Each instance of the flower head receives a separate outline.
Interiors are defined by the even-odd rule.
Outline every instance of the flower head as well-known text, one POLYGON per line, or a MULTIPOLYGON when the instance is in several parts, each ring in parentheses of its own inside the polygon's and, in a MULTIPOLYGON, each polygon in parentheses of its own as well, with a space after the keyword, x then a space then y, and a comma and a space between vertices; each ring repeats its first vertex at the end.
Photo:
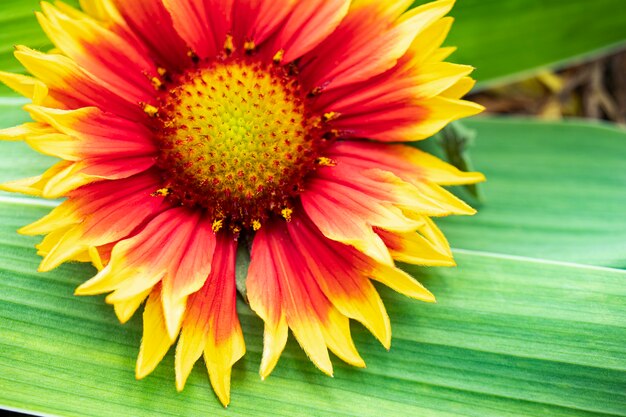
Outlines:
POLYGON ((264 348, 260 372, 263 378, 272 372, 285 345, 289 329, 315 365, 330 376, 333 371, 328 349, 350 364, 365 366, 351 339, 349 319, 360 321, 388 349, 391 336, 389 319, 372 279, 418 300, 435 301, 431 293, 395 265, 395 261, 424 265, 453 265, 449 245, 430 217, 475 212, 441 186, 472 183, 483 180, 482 174, 462 172, 432 156, 402 143, 431 136, 451 121, 480 112, 482 107, 460 99, 472 86, 471 67, 443 62, 452 50, 440 47, 451 25, 452 0, 442 0, 406 11, 413 1, 343 0, 82 0, 83 12, 60 3, 55 6, 44 2, 37 18, 57 49, 47 54, 19 46, 14 54, 32 76, 0 73, 0 80, 33 100, 25 107, 34 121, 0 132, 1 139, 23 140, 39 151, 61 160, 40 176, 3 184, 3 189, 49 198, 67 198, 47 216, 22 229, 21 233, 46 235, 37 248, 43 259, 39 270, 46 271, 68 261, 92 262, 100 271, 76 290, 79 295, 106 294, 121 322, 127 321, 144 302, 144 333, 136 369, 138 379, 150 373, 176 342, 176 385, 181 390, 195 362, 203 355, 215 393, 225 406, 230 400, 230 368, 244 355, 245 346, 236 310, 235 261, 238 247, 252 247, 246 287, 250 306, 265 322, 264 348))

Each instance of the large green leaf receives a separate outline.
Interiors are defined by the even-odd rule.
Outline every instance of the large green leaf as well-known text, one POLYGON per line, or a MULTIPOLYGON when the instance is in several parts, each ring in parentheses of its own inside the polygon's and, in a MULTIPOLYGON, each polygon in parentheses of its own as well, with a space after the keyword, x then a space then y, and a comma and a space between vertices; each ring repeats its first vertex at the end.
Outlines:
MULTIPOLYGON (((230 411, 224 412, 210 390, 206 371, 198 364, 184 393, 174 391, 172 353, 152 376, 138 383, 133 376, 133 364, 140 338, 140 317, 122 327, 100 297, 80 298, 72 296, 74 287, 94 273, 89 266, 73 264, 45 274, 36 273, 35 239, 16 235, 14 230, 44 215, 50 209, 41 200, 2 195, 0 206, 0 406, 36 413, 83 416, 154 415, 272 415, 337 416, 341 415, 498 416, 557 416, 626 415, 626 300, 625 271, 542 259, 566 259, 617 266, 623 257, 623 216, 619 218, 624 186, 619 160, 626 147, 623 132, 601 125, 499 120, 472 121, 481 138, 472 154, 478 168, 486 171, 490 179, 484 188, 488 202, 477 217, 443 221, 455 250, 459 268, 409 269, 438 296, 438 305, 421 304, 383 289, 394 331, 393 348, 387 353, 359 326, 353 326, 356 342, 369 367, 361 371, 336 362, 335 378, 322 377, 292 339, 273 376, 261 383, 257 374, 262 343, 262 325, 245 306, 239 306, 249 353, 233 372, 233 401, 230 411)), ((22 143, 0 143, 0 181, 38 173, 50 160, 36 158, 22 143)), ((8 106, 15 117, 25 117, 8 106)))
POLYGON ((477 130, 478 136, 471 153, 475 168, 484 172, 488 180, 484 186, 485 204, 474 217, 449 217, 440 222, 453 245, 463 248, 598 265, 626 268, 626 130, 605 125, 578 121, 566 123, 545 123, 528 120, 486 119, 476 118, 467 122, 467 126, 477 130))
MULTIPOLYGON (((460 47, 453 60, 478 67, 475 75, 483 86, 542 67, 560 65, 583 56, 605 52, 626 42, 626 11, 623 0, 470 0, 459 0, 452 14, 456 19, 448 44, 460 47)), ((37 23, 32 11, 39 9, 39 0, 3 0, 0 18, 0 71, 21 71, 21 67, 12 57, 12 45, 21 44, 44 50, 51 47, 37 23)), ((8 94, 8 88, 0 86, 0 94, 8 94)), ((426 3, 428 0, 420 0, 415 3, 426 3)), ((75 5, 77 0, 66 1, 75 5)))
MULTIPOLYGON (((439 304, 429 305, 409 300, 388 291, 382 291, 393 323, 394 335, 392 351, 386 352, 360 326, 353 326, 356 341, 369 367, 361 371, 336 362, 335 378, 327 378, 317 371, 292 340, 273 375, 263 383, 257 375, 262 341, 262 325, 244 305, 240 308, 248 350, 245 360, 235 366, 233 377, 233 403, 230 411, 236 415, 323 416, 459 416, 559 416, 626 415, 626 326, 626 292, 624 271, 517 258, 469 251, 457 251, 458 269, 412 270, 438 296, 439 304)), ((227 415, 212 395, 204 369, 198 364, 184 393, 175 393, 172 354, 146 381, 136 382, 133 376, 133 363, 140 337, 140 320, 121 327, 101 298, 73 298, 73 288, 94 272, 89 267, 70 265, 45 275, 34 272, 37 259, 32 250, 35 239, 14 237, 15 228, 44 214, 46 209, 19 203, 2 203, 3 223, 0 227, 0 327, 0 403, 12 408, 71 416, 227 415)))

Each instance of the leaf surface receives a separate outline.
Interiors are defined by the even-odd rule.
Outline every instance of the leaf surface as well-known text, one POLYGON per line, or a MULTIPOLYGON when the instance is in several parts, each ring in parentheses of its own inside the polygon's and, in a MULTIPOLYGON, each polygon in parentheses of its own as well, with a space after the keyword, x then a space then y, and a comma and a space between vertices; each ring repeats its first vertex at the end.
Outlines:
MULTIPOLYGON (((39 260, 33 247, 38 239, 16 235, 15 230, 47 213, 50 202, 4 195, 0 200, 0 387, 1 407, 64 416, 230 415, 254 416, 268 412, 280 416, 538 416, 589 416, 626 415, 626 271, 579 263, 619 265, 621 238, 608 232, 623 233, 623 217, 616 217, 623 200, 623 182, 616 173, 626 143, 621 131, 601 125, 535 122, 514 120, 477 120, 471 123, 480 137, 472 152, 477 168, 485 170, 490 180, 484 186, 487 203, 475 218, 446 219, 442 223, 456 251, 457 268, 406 268, 438 296, 438 305, 423 304, 382 289, 393 327, 392 351, 386 352, 362 327, 353 324, 355 341, 368 367, 355 370, 335 360, 335 378, 321 376, 292 339, 275 372, 263 383, 257 374, 262 346, 262 323, 242 304, 240 309, 248 353, 233 371, 233 402, 228 412, 222 409, 212 394, 204 368, 198 363, 183 394, 175 392, 172 352, 148 379, 135 382, 133 370, 142 330, 139 316, 122 327, 101 297, 73 297, 74 288, 95 273, 90 266, 71 264, 45 274, 35 272, 39 260)), ((17 161, 28 161, 35 153, 17 143, 0 143, 0 164, 20 169, 17 161)), ((48 161, 31 159, 24 171, 43 169, 48 161)), ((2 169, 0 177, 15 177, 18 173, 2 169)))

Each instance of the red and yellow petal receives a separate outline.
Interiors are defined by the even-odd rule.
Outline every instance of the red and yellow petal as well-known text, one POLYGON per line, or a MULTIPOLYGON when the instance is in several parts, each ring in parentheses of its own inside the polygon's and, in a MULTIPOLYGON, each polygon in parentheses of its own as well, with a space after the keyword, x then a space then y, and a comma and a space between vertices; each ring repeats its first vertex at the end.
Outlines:
POLYGON ((260 373, 262 379, 270 374, 276 365, 287 341, 288 333, 288 327, 284 310, 281 301, 281 288, 277 269, 273 255, 265 234, 262 232, 255 237, 251 261, 246 282, 247 294, 251 307, 264 322, 264 345, 260 373))
MULTIPOLYGON (((400 54, 394 52, 392 48, 383 48, 390 56, 376 67, 375 62, 379 54, 369 54, 364 59, 380 70, 366 72, 367 66, 359 65, 349 67, 351 71, 364 71, 362 78, 352 74, 346 75, 347 84, 342 84, 335 77, 317 81, 313 85, 325 92, 314 100, 314 105, 321 113, 334 115, 330 125, 344 137, 365 138, 389 142, 419 140, 431 136, 452 121, 479 113, 484 109, 475 103, 459 100, 462 95, 458 92, 467 92, 468 81, 467 77, 474 68, 468 66, 442 62, 450 48, 439 48, 450 28, 451 18, 441 18, 451 8, 453 1, 443 0, 421 6, 402 15, 391 27, 407 24, 414 32, 404 38, 408 42, 400 54), (445 93, 457 84, 461 85, 451 93, 445 93), (409 25, 413 18, 415 24, 409 25)), ((329 70, 313 71, 315 59, 304 69, 316 74, 332 74, 341 68, 332 57, 340 48, 329 37, 326 53, 319 53, 321 63, 328 59, 329 70)), ((362 30, 370 34, 378 32, 367 25, 362 30)), ((378 9, 373 5, 368 5, 374 11, 378 9)))
POLYGON ((146 47, 157 65, 168 70, 184 70, 191 62, 189 54, 191 45, 187 45, 175 27, 172 17, 161 0, 135 0, 131 1, 119 0, 113 0, 128 27, 146 47))
MULTIPOLYGON (((340 116, 331 122, 332 127, 341 133, 345 138, 366 138, 386 142, 403 142, 420 140, 433 136, 449 123, 459 119, 475 115, 483 111, 483 107, 473 102, 449 98, 441 95, 421 100, 413 99, 411 103, 402 99, 390 106, 384 107, 385 101, 364 101, 367 105, 357 106, 353 109, 344 113, 338 112, 329 107, 328 113, 336 113, 340 116)), ((419 87, 410 87, 414 94, 418 93, 419 87)), ((451 79, 462 79, 464 73, 461 73, 451 79)), ((438 87, 444 94, 446 85, 438 87)), ((405 97, 416 97, 409 92, 405 97)), ((397 90, 391 93, 397 95, 397 90)))
POLYGON ((106 157, 115 158, 144 157, 156 157, 158 150, 154 141, 152 132, 143 124, 124 119, 111 113, 107 113, 95 107, 90 107, 73 110, 62 110, 33 105, 26 105, 25 110, 29 112, 34 120, 47 124, 58 133, 51 135, 49 129, 43 134, 38 133, 39 125, 24 134, 26 142, 40 152, 72 161, 79 161, 83 159, 106 157))
POLYGON ((476 172, 462 172, 455 167, 433 156, 414 147, 402 145, 392 145, 351 141, 340 141, 331 146, 328 153, 329 157, 360 169, 371 169, 376 168, 392 172, 404 180, 414 184, 426 181, 441 185, 459 185, 480 182, 485 180, 484 174, 476 172))
MULTIPOLYGON (((56 108, 75 109, 93 106, 106 109, 122 117, 134 120, 145 120, 146 116, 141 107, 134 101, 119 96, 112 91, 112 87, 101 80, 97 80, 69 58, 58 54, 46 54, 19 46, 15 52, 15 56, 29 72, 47 87, 48 94, 54 103, 62 103, 56 108)), ((29 88, 21 87, 17 92, 30 92, 29 88)))
POLYGON ((312 88, 319 87, 327 90, 364 81, 376 76, 393 67, 409 48, 418 34, 451 10, 454 0, 443 0, 427 4, 402 13, 412 3, 408 1, 382 3, 374 0, 353 1, 350 11, 342 23, 324 43, 311 52, 313 59, 308 65, 303 75, 312 88))
POLYGON ((438 132, 451 122, 478 114, 484 111, 484 107, 471 101, 447 98, 443 96, 439 96, 428 99, 422 103, 422 107, 426 110, 428 117, 418 124, 412 125, 408 124, 404 127, 393 131, 388 134, 384 132, 372 132, 372 138, 387 141, 405 141, 410 138, 413 140, 421 140, 432 136, 438 132))
POLYGON ((286 325, 291 329, 297 341, 315 365, 326 374, 332 375, 332 365, 327 349, 329 348, 338 356, 347 362, 357 366, 363 366, 363 361, 357 353, 351 338, 347 318, 336 310, 320 289, 314 277, 307 268, 301 253, 295 248, 284 223, 277 222, 261 229, 255 237, 252 250, 250 267, 248 273, 247 287, 251 308, 265 320, 265 338, 263 358, 260 373, 263 378, 269 375, 276 363, 286 341, 286 325), (278 290, 270 292, 266 288, 278 290))
POLYGON ((454 266, 455 263, 449 250, 443 250, 434 243, 429 240, 418 231, 406 233, 391 232, 380 229, 376 231, 382 238, 389 250, 394 260, 416 265, 435 266, 454 266))
POLYGON ((162 282, 162 302, 167 330, 172 338, 176 335, 186 308, 187 297, 201 288, 210 272, 212 256, 215 249, 215 237, 210 222, 199 213, 182 208, 174 208, 163 212, 151 220, 146 227, 134 236, 117 243, 113 249, 109 263, 95 277, 78 287, 76 291, 77 295, 90 295, 111 292, 106 301, 112 304, 126 301, 144 292, 162 282))
POLYGON ((86 251, 93 247, 100 247, 124 239, 145 222, 170 207, 160 198, 151 195, 159 185, 158 178, 154 173, 147 173, 122 180, 99 183, 83 187, 69 194, 69 199, 56 208, 46 216, 32 224, 21 228, 19 232, 28 235, 47 234, 59 230, 65 230, 63 234, 55 239, 55 244, 47 251, 39 270, 48 271, 86 251), (125 213, 124 217, 118 214, 125 213))
POLYGON ((41 176, 3 184, 1 188, 51 198, 57 198, 65 195, 72 190, 93 182, 126 178, 145 171, 155 164, 157 151, 151 132, 142 124, 125 119, 111 113, 106 113, 95 107, 82 108, 75 110, 63 110, 31 104, 24 107, 37 122, 24 124, 18 127, 0 131, 0 140, 23 140, 39 152, 64 159, 41 176))
POLYGON ((318 45, 336 29, 348 12, 350 0, 308 0, 297 2, 294 6, 290 14, 283 23, 282 28, 274 39, 270 52, 277 53, 277 60, 288 63, 298 59, 318 45))
POLYGON ((182 390, 195 362, 204 354, 205 362, 213 388, 223 405, 228 405, 230 401, 230 379, 232 366, 245 354, 245 345, 236 310, 235 265, 236 248, 237 244, 233 236, 229 234, 223 233, 218 235, 211 272, 202 289, 190 296, 176 352, 176 382, 178 390, 182 390))
POLYGON ((255 49, 262 45, 279 27, 292 11, 299 0, 235 0, 233 8, 232 31, 236 41, 238 41, 238 47, 242 47, 250 49, 255 49))
POLYGON ((341 314, 358 321, 368 328, 385 347, 389 348, 391 340, 391 333, 389 319, 383 304, 376 290, 366 275, 371 269, 370 263, 364 257, 348 246, 328 239, 316 228, 306 216, 299 215, 293 218, 287 227, 293 243, 298 247, 309 269, 323 292, 341 314))
POLYGON ((85 185, 105 180, 114 180, 127 178, 145 171, 152 167, 155 163, 155 159, 150 156, 140 156, 112 159, 104 157, 86 159, 76 162, 63 161, 56 164, 39 176, 9 182, 0 184, 0 189, 12 192, 17 192, 47 198, 60 198, 72 191, 85 185))
POLYGON ((78 17, 71 16, 46 2, 41 3, 43 13, 37 13, 38 20, 51 41, 68 57, 99 80, 106 83, 116 94, 125 97, 134 102, 150 102, 154 94, 154 88, 151 79, 157 75, 157 69, 144 50, 140 49, 136 44, 109 30, 100 23, 86 15, 78 17))
POLYGON ((475 210, 448 191, 441 187, 439 183, 447 185, 469 184, 485 180, 481 173, 462 172, 448 164, 419 150, 400 145, 391 146, 365 143, 347 142, 334 145, 330 154, 338 164, 335 170, 351 171, 350 177, 364 184, 373 180, 389 184, 389 194, 396 196, 395 205, 403 210, 410 217, 417 215, 442 216, 454 214, 474 215, 475 210), (365 151, 360 155, 354 152, 365 151))
POLYGON ((226 37, 232 26, 231 18, 233 10, 233 0, 188 0, 184 1, 172 0, 163 0, 164 5, 171 16, 174 28, 196 55, 203 59, 216 57, 224 48, 226 37))
POLYGON ((302 208, 326 237, 352 246, 381 263, 391 265, 391 257, 386 246, 374 229, 378 228, 398 232, 413 232, 421 225, 410 215, 428 215, 441 216, 453 213, 463 213, 470 214, 474 211, 452 195, 435 184, 417 182, 413 184, 403 180, 390 171, 378 169, 374 163, 371 167, 356 164, 352 166, 351 161, 337 158, 335 166, 318 168, 316 177, 309 180, 306 190, 301 194, 302 208), (331 211, 337 215, 328 216, 331 211))

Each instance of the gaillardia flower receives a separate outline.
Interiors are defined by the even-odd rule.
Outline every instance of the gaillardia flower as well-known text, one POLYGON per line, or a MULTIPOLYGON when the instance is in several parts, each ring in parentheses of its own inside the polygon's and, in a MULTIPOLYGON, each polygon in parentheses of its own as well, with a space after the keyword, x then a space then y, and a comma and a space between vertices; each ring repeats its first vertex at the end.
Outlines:
POLYGON ((78 295, 106 294, 121 322, 126 322, 145 300, 143 337, 136 368, 138 379, 150 373, 176 341, 176 387, 181 390, 195 362, 203 355, 214 391, 225 406, 230 400, 230 369, 245 353, 244 341, 237 315, 235 269, 238 247, 251 249, 246 288, 250 306, 264 321, 264 345, 260 374, 265 378, 274 368, 291 332, 313 363, 324 373, 333 375, 328 349, 351 365, 365 366, 351 339, 349 319, 360 321, 388 349, 391 336, 389 320, 372 280, 378 281, 407 296, 433 302, 434 295, 395 265, 395 261, 419 265, 453 265, 449 245, 430 218, 475 211, 441 187, 483 181, 482 174, 463 172, 403 142, 428 138, 454 120, 481 112, 481 106, 460 99, 472 86, 471 67, 443 62, 453 49, 440 47, 452 23, 452 0, 438 1, 408 10, 413 0, 81 0, 83 12, 62 4, 44 3, 36 18, 57 48, 48 54, 19 46, 14 54, 32 76, 0 73, 0 80, 33 101, 25 107, 34 121, 0 132, 4 140, 24 140, 35 149, 61 160, 40 176, 3 184, 2 189, 65 201, 45 217, 20 230, 27 235, 46 235, 37 248, 43 259, 39 270, 48 271, 67 261, 92 262, 100 271, 76 290, 78 295))

